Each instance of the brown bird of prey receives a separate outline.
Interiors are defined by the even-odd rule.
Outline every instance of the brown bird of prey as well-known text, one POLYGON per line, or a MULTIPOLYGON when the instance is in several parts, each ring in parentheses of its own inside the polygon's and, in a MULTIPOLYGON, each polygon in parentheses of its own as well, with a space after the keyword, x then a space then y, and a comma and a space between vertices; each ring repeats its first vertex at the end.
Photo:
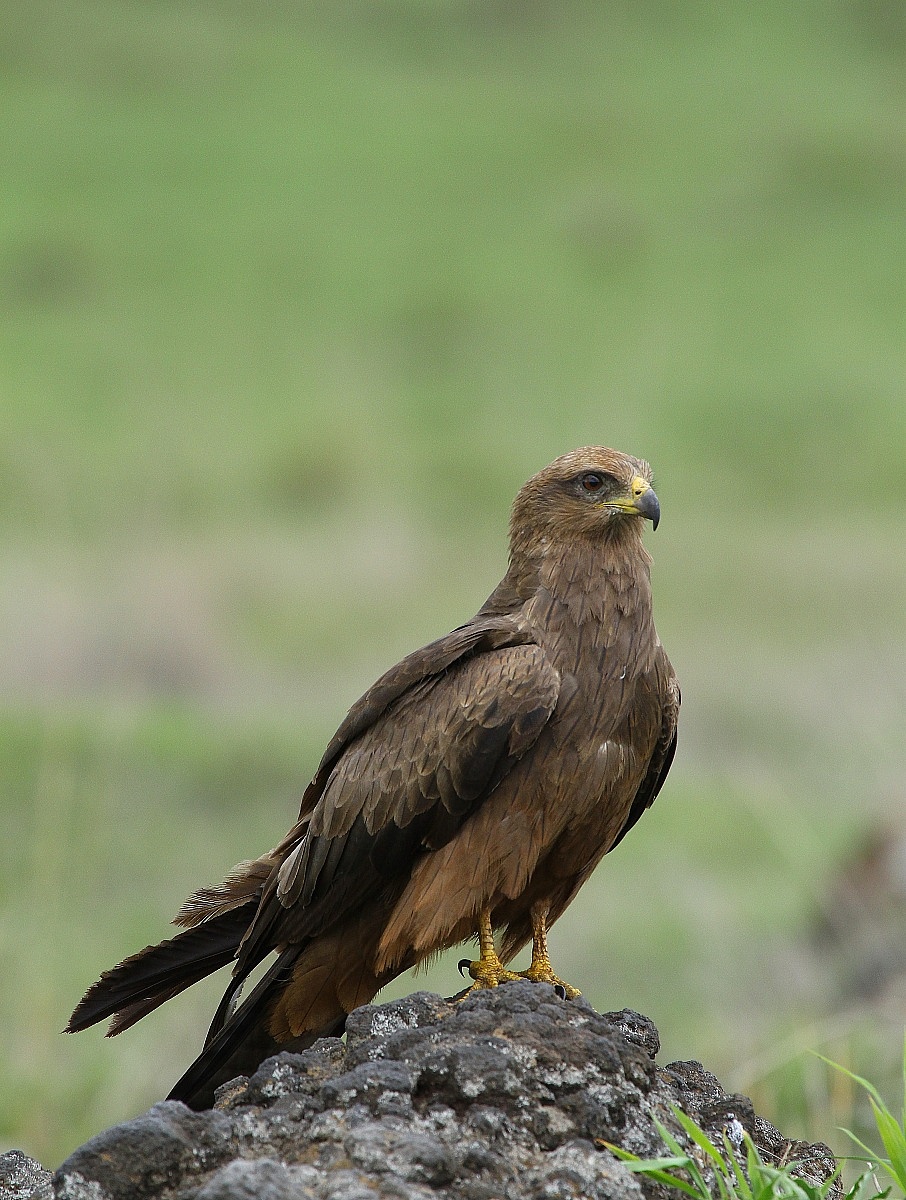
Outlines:
POLYGON ((658 525, 659 507, 647 463, 609 449, 589 446, 564 455, 530 479, 517 495, 511 517, 509 569, 473 619, 397 663, 355 703, 333 737, 303 797, 298 821, 273 851, 237 865, 220 886, 194 892, 173 920, 184 932, 122 961, 90 988, 69 1020, 70 1033, 112 1016, 109 1034, 117 1034, 187 987, 232 961, 232 978, 214 1017, 203 1051, 170 1093, 197 1109, 211 1105, 215 1087, 282 1049, 298 1050, 342 1029, 347 1015, 401 972, 477 933, 480 957, 466 965, 477 989, 521 977, 552 984, 570 999, 579 993, 554 975, 547 951, 547 927, 562 914, 603 855, 617 844, 655 799, 672 762, 680 697, 677 681, 653 625, 648 556, 641 539, 645 518, 658 525), (519 975, 504 966, 531 938, 531 966, 519 975), (276 957, 241 1004, 243 980, 272 953, 276 957))

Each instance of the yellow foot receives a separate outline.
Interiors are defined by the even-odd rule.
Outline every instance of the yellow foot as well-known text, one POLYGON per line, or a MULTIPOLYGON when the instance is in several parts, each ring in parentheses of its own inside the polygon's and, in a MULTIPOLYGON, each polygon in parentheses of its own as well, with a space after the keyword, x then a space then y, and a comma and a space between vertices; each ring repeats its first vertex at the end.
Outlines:
POLYGON ((475 983, 452 998, 455 1002, 461 1000, 475 991, 496 987, 505 982, 515 980, 521 977, 506 969, 498 956, 494 943, 491 914, 489 909, 484 909, 479 913, 478 926, 478 934, 480 957, 475 962, 464 958, 458 965, 461 975, 465 967, 475 983))
POLYGON ((519 980, 522 976, 506 969, 495 952, 493 955, 483 954, 479 960, 473 961, 466 959, 461 960, 458 965, 461 974, 467 971, 475 982, 456 997, 457 1001, 476 991, 496 987, 505 982, 519 980))
POLYGON ((558 991, 562 993, 564 999, 573 1000, 581 995, 581 991, 559 978, 552 970, 549 965, 533 965, 525 971, 517 973, 516 977, 528 980, 532 982, 541 982, 550 984, 558 991))
POLYGON ((572 1000, 580 996, 581 992, 558 977, 552 970, 548 949, 547 928, 548 906, 542 902, 533 906, 531 910, 532 934, 532 957, 530 967, 524 972, 520 973, 521 977, 534 982, 544 982, 553 986, 564 999, 572 1000))
POLYGON ((581 995, 580 991, 553 973, 548 955, 546 929, 547 907, 538 904, 532 910, 533 943, 531 966, 524 972, 509 971, 500 960, 494 944, 491 914, 488 908, 479 913, 478 932, 480 955, 479 960, 462 959, 458 965, 461 975, 466 970, 474 981, 472 985, 451 999, 459 1001, 476 991, 496 987, 506 982, 521 980, 547 983, 554 987, 563 998, 571 1000, 581 995))

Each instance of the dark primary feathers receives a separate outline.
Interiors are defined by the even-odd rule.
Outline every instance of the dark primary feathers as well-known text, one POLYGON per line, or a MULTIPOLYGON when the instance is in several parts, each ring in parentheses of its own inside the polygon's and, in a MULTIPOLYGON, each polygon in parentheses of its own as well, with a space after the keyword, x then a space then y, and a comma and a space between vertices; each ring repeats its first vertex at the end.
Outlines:
POLYGON ((516 952, 531 936, 530 909, 539 903, 559 917, 603 854, 616 845, 656 797, 675 750, 679 689, 652 623, 647 554, 640 539, 644 520, 660 517, 647 463, 593 446, 559 458, 524 485, 513 506, 509 571, 480 611, 468 623, 406 657, 371 687, 343 720, 303 797, 298 821, 275 850, 235 868, 220 887, 201 889, 186 901, 176 918, 184 933, 126 959, 91 987, 72 1015, 70 1032, 112 1016, 111 1034, 119 1032, 183 989, 232 960, 234 972, 201 1054, 170 1094, 197 1107, 211 1104, 214 1087, 280 1049, 303 1047, 325 1033, 341 1030, 345 1015, 401 971, 474 933, 479 912, 490 909, 494 926, 505 930, 504 958, 516 952), (275 952, 277 957, 242 1003, 238 995, 249 972, 275 952))

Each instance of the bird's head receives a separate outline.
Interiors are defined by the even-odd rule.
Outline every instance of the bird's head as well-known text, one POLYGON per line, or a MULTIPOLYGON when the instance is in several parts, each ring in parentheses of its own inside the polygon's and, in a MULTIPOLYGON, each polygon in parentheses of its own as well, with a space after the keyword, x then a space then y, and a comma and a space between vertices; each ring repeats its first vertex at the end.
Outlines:
POLYGON ((513 505, 511 531, 514 545, 527 539, 553 542, 580 537, 600 538, 608 535, 639 534, 645 518, 656 528, 660 517, 659 503, 651 484, 651 469, 647 462, 604 447, 583 447, 560 457, 535 475, 520 490, 513 505))

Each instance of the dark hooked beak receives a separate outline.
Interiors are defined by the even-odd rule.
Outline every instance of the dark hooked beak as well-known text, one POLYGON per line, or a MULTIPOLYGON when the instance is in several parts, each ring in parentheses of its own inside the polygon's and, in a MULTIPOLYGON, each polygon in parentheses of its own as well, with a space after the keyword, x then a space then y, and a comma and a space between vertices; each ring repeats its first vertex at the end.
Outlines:
POLYGON ((660 517, 660 506, 656 495, 649 482, 639 475, 635 475, 631 481, 629 492, 625 496, 605 501, 603 506, 610 509, 629 515, 640 515, 652 521, 653 526, 656 530, 660 517))
POLYGON ((646 490, 634 498, 634 508, 644 517, 651 520, 653 529, 657 528, 660 518, 660 507, 658 499, 653 489, 649 485, 646 490))

